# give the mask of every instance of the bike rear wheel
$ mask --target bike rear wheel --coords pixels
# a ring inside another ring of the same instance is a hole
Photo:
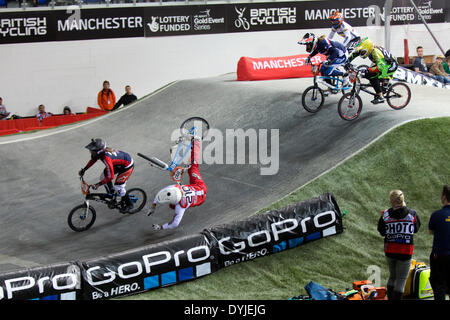
[[[362,108],[362,101],[359,95],[355,93],[349,92],[351,93],[344,94],[339,101],[338,106],[338,113],[340,117],[344,120],[349,121],[355,120],[360,115]]]
[[[183,122],[180,127],[181,133],[184,135],[193,134],[193,130],[195,127],[196,134],[201,133],[202,140],[204,138],[205,138],[210,128],[208,121],[203,118],[199,117],[191,117],[183,121]]]
[[[71,229],[77,232],[87,231],[94,223],[96,219],[96,213],[95,209],[91,206],[87,207],[86,204],[81,204],[81,205],[74,207],[70,212],[68,216],[68,224]]]
[[[302,97],[302,102],[303,108],[307,111],[311,113],[315,113],[319,111],[322,107],[325,99],[322,90],[317,86],[310,86],[303,92]]]
[[[390,107],[396,110],[398,110],[402,109],[408,105],[410,101],[411,97],[411,92],[409,86],[403,83],[399,83],[392,84],[392,86],[387,92],[385,97],[387,102]]]
[[[147,200],[147,196],[144,190],[140,188],[131,188],[133,189],[129,189],[127,193],[128,193],[130,200],[133,205],[133,209],[129,210],[127,214],[132,214],[136,213],[140,211],[144,208],[145,205]]]

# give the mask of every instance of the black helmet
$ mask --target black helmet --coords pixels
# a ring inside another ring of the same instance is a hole
[[[103,139],[99,138],[95,139],[91,139],[91,142],[87,145],[84,147],[91,151],[95,152],[98,154],[105,150],[106,148],[106,143]]]

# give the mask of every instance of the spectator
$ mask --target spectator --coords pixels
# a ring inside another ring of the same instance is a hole
[[[450,74],[450,70],[449,66],[450,62],[450,48],[445,54],[445,61],[443,63],[443,67],[447,74]]]
[[[72,113],[71,108],[69,106],[65,106],[63,110],[63,115],[74,115],[76,114]]]
[[[131,90],[131,86],[127,85],[125,88],[125,93],[119,100],[111,111],[118,109],[122,104],[125,106],[137,100],[137,97],[133,94]]]
[[[38,108],[39,112],[36,114],[36,118],[40,121],[42,122],[43,119],[49,117],[53,115],[54,114],[45,111],[45,107],[42,103]]]
[[[430,259],[430,266],[431,272],[430,279],[430,283],[433,290],[435,300],[445,300],[445,293],[450,291],[450,187],[447,183],[443,188],[441,196],[441,201],[443,205],[441,209],[436,211],[431,214],[428,227],[430,232],[433,236],[433,244]]]
[[[431,76],[431,73],[429,73],[427,66],[424,59],[423,52],[423,47],[419,46],[416,48],[417,56],[414,61],[413,66],[414,64],[414,71],[417,72],[422,73],[428,76]]]
[[[103,88],[98,94],[98,104],[102,110],[107,111],[111,111],[111,110],[114,106],[116,102],[116,98],[114,92],[110,88],[110,82],[105,80],[103,83]]]
[[[6,108],[3,104],[3,100],[0,96],[0,120],[6,120],[10,113],[8,112],[7,112]]]
[[[403,294],[406,281],[409,273],[414,246],[413,239],[413,234],[418,232],[420,225],[420,220],[415,210],[406,207],[404,199],[404,193],[400,190],[393,190],[389,193],[391,208],[384,210],[378,222],[378,232],[384,237],[384,250],[389,270],[390,275],[386,286],[388,299],[393,300],[400,300]]]
[[[444,71],[443,63],[445,60],[444,56],[440,55],[436,56],[436,60],[433,64],[430,69],[431,73],[435,76],[435,79],[445,84],[446,84],[450,83],[450,78],[447,74],[445,70]]]

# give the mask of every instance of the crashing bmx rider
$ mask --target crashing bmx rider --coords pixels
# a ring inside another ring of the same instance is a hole
[[[200,137],[192,137],[191,158],[191,166],[188,170],[190,180],[188,185],[177,184],[168,186],[158,192],[148,213],[150,215],[155,212],[156,206],[163,203],[169,203],[169,207],[175,211],[173,218],[171,221],[162,225],[153,224],[153,229],[156,230],[177,228],[181,221],[186,210],[190,207],[200,206],[206,200],[207,187],[202,178],[199,172],[199,167]]]
[[[84,168],[79,171],[79,175],[83,176],[86,170],[87,170],[100,159],[103,162],[105,166],[99,182],[91,186],[95,190],[104,185],[108,194],[112,194],[116,193],[121,196],[121,200],[124,205],[120,210],[121,213],[125,213],[134,208],[126,191],[126,184],[134,169],[134,162],[131,156],[125,152],[106,147],[106,142],[102,139],[98,138],[96,139],[91,139],[91,142],[85,146],[91,153],[91,158]],[[113,185],[112,181],[117,173],[117,177]]]

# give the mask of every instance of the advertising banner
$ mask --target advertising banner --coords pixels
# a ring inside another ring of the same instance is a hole
[[[399,66],[394,75],[393,74],[394,79],[407,82],[407,83],[414,84],[430,86],[441,88],[445,88],[450,89],[450,85],[447,85],[441,82],[423,74],[407,69],[403,67]]]
[[[306,29],[311,28],[330,28],[329,15],[336,10],[342,11],[346,21],[353,26],[381,26],[385,24],[384,0],[356,1],[352,0],[320,1],[244,3],[182,5],[109,8],[92,8],[73,5],[66,8],[41,11],[26,10],[2,12],[0,19],[0,44],[28,42],[80,40],[131,37],[144,37],[225,33]],[[417,6],[427,23],[436,23],[449,22],[449,2],[444,0],[430,0],[426,1],[416,1]],[[405,0],[394,0],[389,21],[394,25],[423,23],[409,0]]]
[[[227,33],[226,12],[226,5],[215,5],[203,6],[195,5],[193,6],[180,6],[175,8],[171,6],[165,7],[149,7],[145,9],[145,37],[160,36],[179,35],[200,34]]]
[[[211,273],[219,269],[216,259],[211,253],[211,246],[203,235],[198,234],[176,240],[125,252],[97,259],[80,262],[84,284],[83,289],[83,299],[88,300],[102,299],[131,294],[176,284],[182,282],[195,279]]]
[[[292,56],[280,57],[252,58],[248,57],[241,57],[238,62],[237,73],[237,80],[242,81],[258,80],[281,79],[291,78],[312,77],[311,65],[307,65],[305,61],[309,54],[301,54]],[[318,64],[326,60],[325,56],[318,54],[311,59],[312,64]]]
[[[78,265],[74,263],[59,264],[23,270],[15,272],[0,274],[0,300],[75,300],[79,299],[81,291],[81,282],[80,269]]]
[[[256,215],[241,221],[211,228],[204,231],[212,246],[217,250],[216,254],[220,267],[225,267],[245,261],[275,253],[307,243],[311,241],[338,234],[343,232],[342,215],[334,196],[330,193],[326,193],[317,197],[277,210],[272,210],[265,213]]]

